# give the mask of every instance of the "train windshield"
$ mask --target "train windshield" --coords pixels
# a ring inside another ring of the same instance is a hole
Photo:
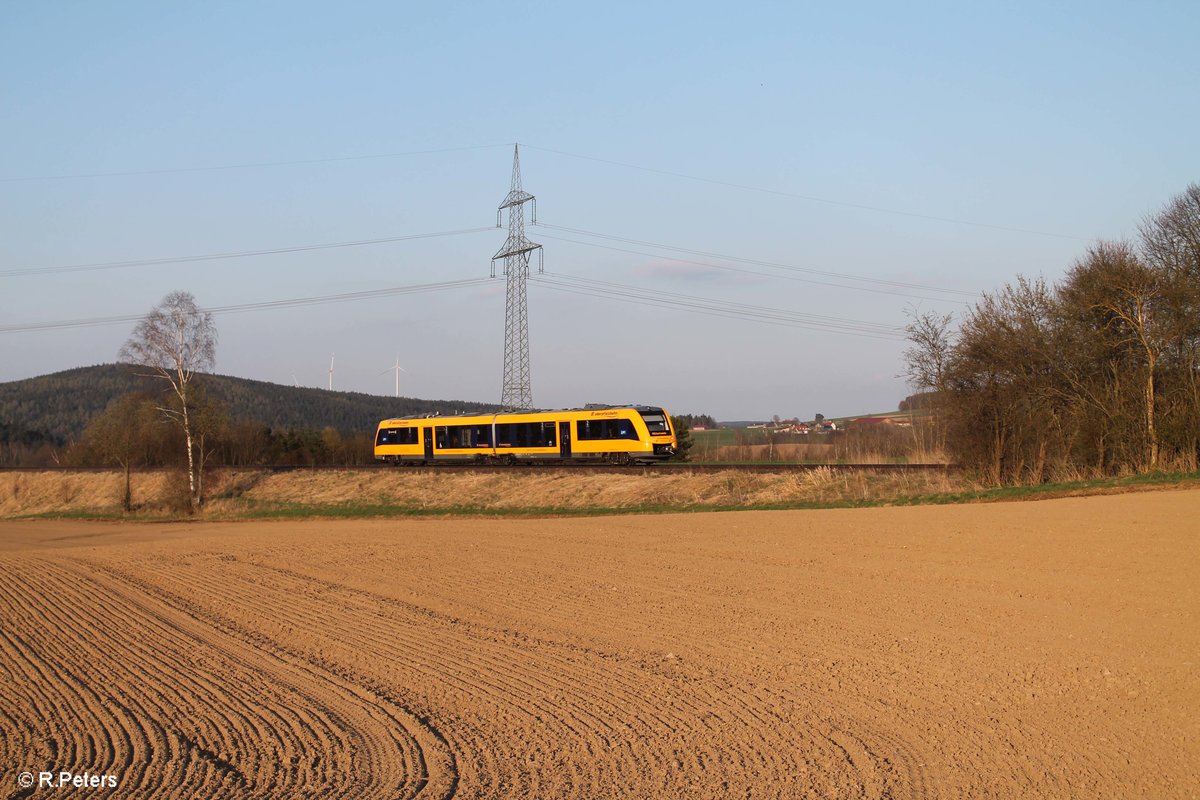
[[[641,414],[650,434],[655,435],[670,434],[670,428],[664,412],[660,409],[649,409]]]

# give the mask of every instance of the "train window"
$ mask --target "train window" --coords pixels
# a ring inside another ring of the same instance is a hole
[[[440,426],[435,428],[435,444],[438,449],[444,449],[448,446],[447,441],[447,431],[449,429],[445,426]]]
[[[461,425],[439,428],[439,437],[444,430],[444,442],[439,438],[438,448],[460,449],[491,446],[490,426],[484,425]]]
[[[667,420],[661,409],[652,409],[641,414],[650,434],[670,434],[670,429]]]
[[[556,422],[517,423],[499,424],[495,426],[496,438],[496,447],[528,448],[533,447],[555,447]]]
[[[638,439],[638,435],[632,421],[628,419],[593,419],[579,421],[577,427],[577,439],[584,440]]]
[[[409,445],[418,443],[418,429],[410,427],[408,428],[384,428],[379,430],[377,438],[377,445]]]
[[[498,424],[495,426],[496,434],[496,447],[517,447],[521,446],[518,440],[518,429],[520,426],[513,424]]]
[[[491,434],[491,426],[487,425],[482,425],[473,427],[473,433],[474,445],[477,447],[492,447]]]

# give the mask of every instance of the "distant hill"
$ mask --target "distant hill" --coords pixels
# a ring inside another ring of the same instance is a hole
[[[473,402],[396,398],[289,386],[222,375],[207,375],[202,378],[209,396],[225,403],[233,420],[251,420],[275,428],[333,428],[346,435],[372,431],[382,418],[430,412],[453,413],[465,411],[486,411],[498,409],[496,405]],[[136,376],[127,365],[110,364],[73,369],[34,378],[0,384],[0,428],[15,440],[17,436],[48,438],[61,445],[77,438],[90,419],[121,395],[138,391],[161,392],[166,383]]]

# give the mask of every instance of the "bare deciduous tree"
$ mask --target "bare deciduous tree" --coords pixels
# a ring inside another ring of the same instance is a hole
[[[904,351],[907,377],[911,386],[919,392],[931,391],[940,392],[945,390],[945,381],[949,359],[953,351],[952,314],[939,315],[931,312],[920,312],[911,307],[905,311],[910,321],[905,327],[906,336],[911,346]]]
[[[198,464],[191,415],[194,409],[195,374],[214,366],[217,336],[211,313],[200,310],[190,292],[176,291],[169,293],[137,326],[118,354],[121,360],[144,369],[141,374],[167,381],[172,395],[171,401],[158,408],[163,414],[179,423],[184,436],[187,457],[190,503],[193,512],[200,507]]]
[[[906,373],[916,388],[932,389],[947,429],[947,448],[956,459],[995,483],[1050,480],[1062,476],[1194,467],[1200,460],[1200,185],[1194,185],[1141,225],[1141,243],[1100,242],[1089,248],[1056,285],[1021,277],[998,292],[985,293],[951,334],[949,317],[910,313]]]
[[[1102,242],[1089,249],[1089,253],[1071,269],[1060,292],[1066,301],[1097,313],[1096,323],[1100,333],[1117,348],[1129,351],[1131,364],[1140,371],[1141,423],[1144,427],[1144,461],[1151,470],[1157,467],[1159,458],[1159,438],[1157,428],[1156,381],[1161,357],[1169,342],[1170,329],[1165,320],[1163,275],[1144,264],[1130,244]]]
[[[202,502],[204,494],[204,477],[205,469],[214,454],[213,443],[221,438],[227,432],[230,423],[227,408],[221,403],[207,396],[202,387],[198,387],[199,391],[193,394],[193,402],[194,412],[191,416],[197,447],[197,494]]]
[[[1193,183],[1181,194],[1172,199],[1158,214],[1145,219],[1140,227],[1142,251],[1145,260],[1162,278],[1170,323],[1173,327],[1171,345],[1165,355],[1166,396],[1165,422],[1182,441],[1180,457],[1194,469],[1200,461],[1200,184]]]
[[[1160,213],[1145,219],[1140,228],[1143,252],[1147,261],[1168,273],[1188,274],[1196,281],[1200,281],[1200,184],[1193,183],[1181,194],[1172,199]]]
[[[918,393],[926,393],[929,415],[914,419],[912,430],[917,446],[926,451],[942,451],[945,447],[945,404],[949,363],[954,350],[953,314],[940,315],[930,312],[920,312],[913,306],[904,311],[910,320],[905,329],[910,346],[903,352],[908,382]],[[930,435],[926,441],[926,428]]]
[[[82,441],[91,458],[104,464],[115,464],[121,467],[124,473],[124,486],[122,496],[122,508],[126,511],[132,510],[131,472],[133,467],[145,462],[149,441],[148,434],[157,417],[157,407],[152,398],[138,394],[128,394],[120,397],[110,403],[105,411],[91,420],[82,435]]]

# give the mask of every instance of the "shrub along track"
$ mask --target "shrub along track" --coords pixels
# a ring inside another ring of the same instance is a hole
[[[1200,492],[1189,491],[992,506],[542,520],[429,520],[129,526],[65,522],[0,524],[0,739],[0,760],[7,768],[116,774],[121,797],[923,797],[1189,796],[1200,789],[1195,656],[1198,571],[1192,517]]]

